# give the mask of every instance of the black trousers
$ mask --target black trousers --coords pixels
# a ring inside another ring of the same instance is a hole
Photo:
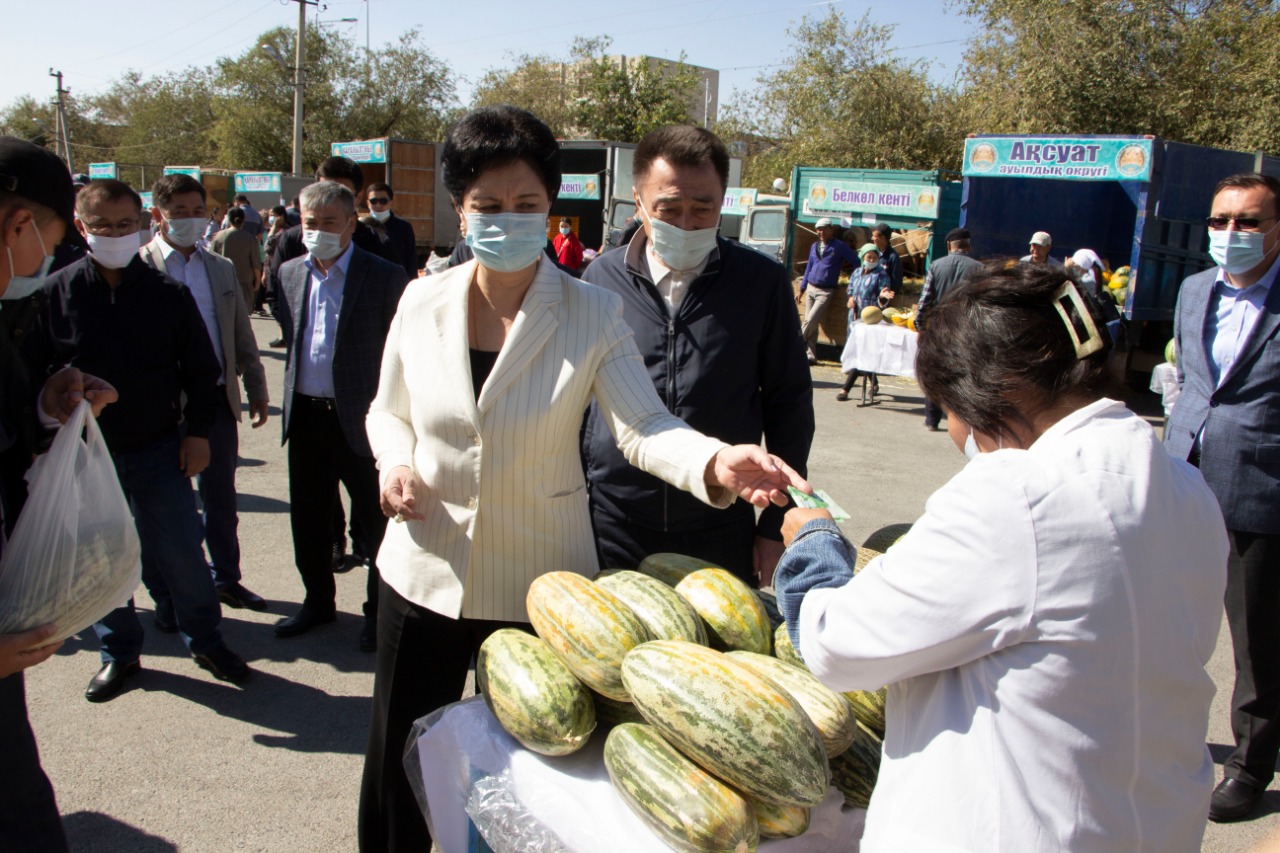
[[[335,410],[323,407],[312,398],[296,395],[292,402],[287,453],[289,469],[290,516],[296,564],[305,588],[304,605],[321,613],[331,613],[335,610],[336,584],[332,568],[333,520],[340,482],[345,486],[351,499],[353,517],[358,518],[374,558],[383,539],[387,521],[380,509],[378,475],[374,459],[356,454],[350,447],[343,433]],[[367,617],[376,617],[378,588],[376,566],[370,567],[364,612]]]
[[[594,502],[591,506],[593,524],[602,568],[635,569],[645,557],[657,553],[676,553],[709,561],[725,568],[754,588],[753,546],[755,535],[755,519],[753,514],[742,514],[717,527],[708,527],[693,531],[669,532],[643,526],[614,516]]]
[[[1280,536],[1229,530],[1230,546],[1225,604],[1233,645],[1236,675],[1231,704],[1231,724],[1237,748],[1224,764],[1225,775],[1265,789],[1274,776],[1280,745]]]
[[[529,631],[529,624],[447,617],[411,603],[383,582],[380,590],[373,708],[359,803],[358,832],[359,850],[366,853],[423,853],[430,850],[431,838],[402,764],[413,721],[461,698],[471,659],[488,635],[507,626]]]
[[[942,408],[926,397],[924,398],[925,420],[926,426],[933,427],[938,427],[944,415]]]
[[[23,673],[16,673],[0,680],[0,851],[7,853],[65,853],[68,847],[52,787],[41,766],[36,742],[28,717]]]

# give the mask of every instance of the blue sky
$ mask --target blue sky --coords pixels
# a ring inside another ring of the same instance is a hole
[[[566,56],[574,36],[611,35],[614,52],[678,58],[682,50],[690,63],[720,69],[722,103],[736,90],[753,88],[755,78],[787,55],[786,29],[805,15],[822,16],[834,5],[853,23],[870,7],[879,23],[897,25],[893,40],[885,48],[908,60],[929,60],[934,80],[951,81],[975,25],[941,0],[899,0],[895,3],[819,2],[800,0],[658,0],[618,3],[608,0],[558,0],[533,4],[524,0],[491,0],[484,4],[410,0],[326,0],[317,14],[322,23],[364,45],[367,22],[373,51],[411,27],[420,28],[431,51],[449,64],[460,77],[459,96],[465,104],[473,84],[488,68],[508,65],[510,55],[524,53]],[[157,3],[152,0],[57,0],[7,4],[0,54],[6,70],[0,77],[0,106],[24,95],[51,99],[56,85],[47,69],[60,69],[74,94],[95,94],[130,67],[152,75],[243,53],[262,31],[278,26],[296,27],[297,5],[287,0],[218,0]],[[316,7],[308,7],[309,20],[317,15]]]

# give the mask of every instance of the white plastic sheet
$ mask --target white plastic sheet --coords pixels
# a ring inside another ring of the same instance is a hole
[[[917,334],[908,329],[885,322],[869,325],[857,321],[848,329],[848,338],[841,357],[842,369],[845,373],[855,370],[882,375],[901,376],[911,378],[915,376],[915,364],[917,349]]]
[[[433,838],[444,853],[471,853],[483,850],[480,837],[497,853],[659,853],[669,850],[625,805],[610,782],[602,758],[605,731],[599,729],[584,748],[569,756],[548,758],[524,749],[502,729],[480,697],[471,697],[417,721],[405,762],[428,819]],[[810,830],[800,838],[761,842],[763,853],[857,853],[866,811],[844,807],[840,793],[832,788],[826,801],[812,810]]]

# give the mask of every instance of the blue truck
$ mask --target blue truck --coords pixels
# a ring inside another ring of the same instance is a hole
[[[965,140],[960,223],[970,231],[976,257],[1025,256],[1032,233],[1046,230],[1053,238],[1052,256],[1061,259],[1081,248],[1091,248],[1114,269],[1130,266],[1130,284],[1122,313],[1130,321],[1131,371],[1149,372],[1170,336],[1179,287],[1186,277],[1210,266],[1205,222],[1217,181],[1236,173],[1258,171],[1280,177],[1280,158],[1180,143],[1153,136],[1040,136],[975,134]]]

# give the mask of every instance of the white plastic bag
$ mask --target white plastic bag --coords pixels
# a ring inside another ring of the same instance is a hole
[[[59,430],[48,453],[40,456],[27,474],[29,496],[0,561],[0,634],[17,633],[52,622],[59,627],[51,643],[84,630],[130,598],[141,579],[140,547],[135,525],[104,440],[87,402],[82,402]]]

